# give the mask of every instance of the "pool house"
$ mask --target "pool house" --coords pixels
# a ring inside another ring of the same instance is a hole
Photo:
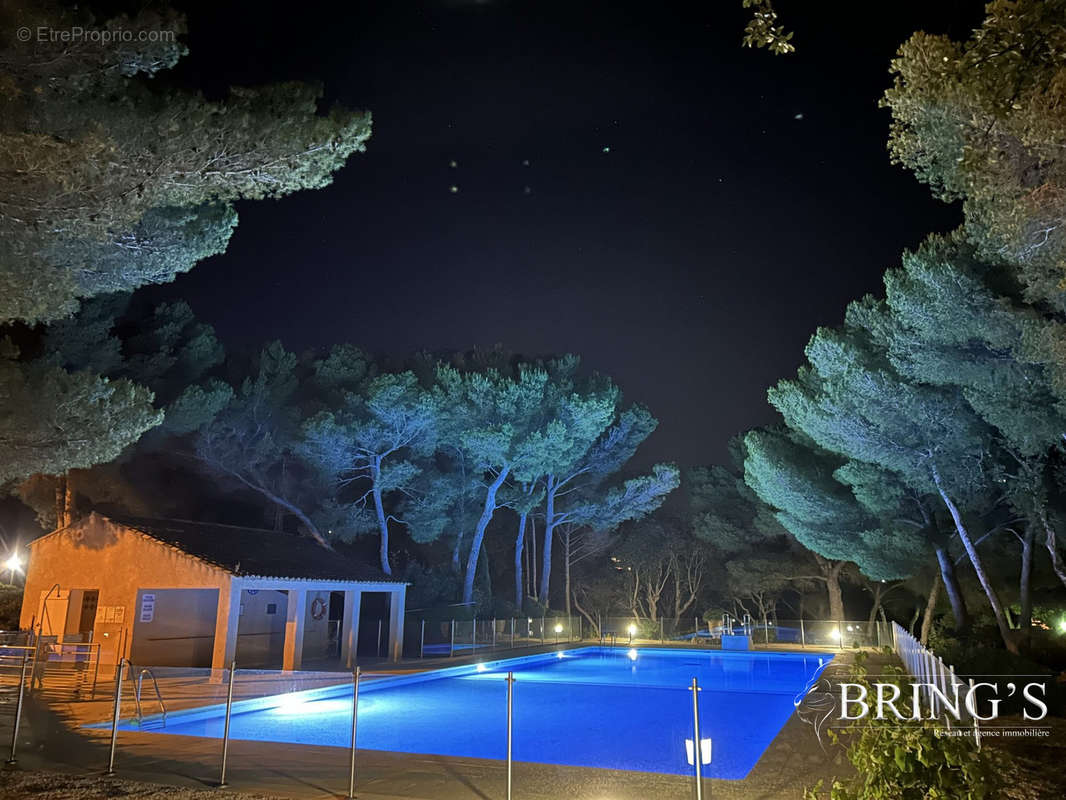
[[[107,665],[127,657],[139,665],[224,668],[236,659],[239,666],[298,670],[302,668],[348,668],[355,663],[361,628],[365,646],[391,660],[399,660],[402,648],[406,583],[391,578],[375,566],[354,561],[307,538],[281,532],[181,520],[132,518],[115,519],[95,514],[31,542],[20,626],[60,642],[85,642],[97,645],[99,663]]]

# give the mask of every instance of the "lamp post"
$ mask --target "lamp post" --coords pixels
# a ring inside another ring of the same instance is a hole
[[[17,553],[13,553],[4,563],[4,568],[9,571],[9,583],[14,584],[14,576],[16,572],[20,572],[22,567],[22,563]]]

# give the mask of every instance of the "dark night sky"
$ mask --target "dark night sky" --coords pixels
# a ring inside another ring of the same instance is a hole
[[[889,164],[885,146],[889,115],[875,104],[888,83],[887,62],[909,33],[919,28],[961,36],[980,19],[980,2],[869,3],[856,20],[854,2],[779,3],[778,11],[795,32],[799,53],[785,58],[739,47],[746,16],[738,0],[707,0],[693,4],[472,2],[353,4],[340,11],[305,3],[268,13],[257,2],[189,5],[190,54],[178,77],[206,89],[289,78],[324,81],[329,98],[374,112],[374,133],[365,154],[354,156],[329,189],[241,206],[241,223],[226,254],[209,260],[154,295],[185,298],[231,347],[247,347],[277,337],[294,350],[349,340],[371,352],[392,355],[500,344],[527,355],[579,352],[588,366],[614,377],[630,399],[646,404],[662,422],[640,460],[668,459],[687,464],[723,461],[729,436],[772,419],[764,390],[800,365],[804,344],[817,325],[840,323],[846,302],[879,287],[881,272],[928,232],[955,226],[959,212],[937,203],[911,175]]]

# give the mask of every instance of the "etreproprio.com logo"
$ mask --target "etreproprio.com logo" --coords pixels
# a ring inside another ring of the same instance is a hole
[[[105,45],[138,42],[144,43],[163,42],[172,42],[176,40],[176,32],[172,30],[134,30],[119,28],[87,28],[80,26],[74,26],[67,28],[57,28],[49,26],[40,26],[33,28],[23,26],[17,29],[16,38],[21,42],[52,43],[88,43]]]

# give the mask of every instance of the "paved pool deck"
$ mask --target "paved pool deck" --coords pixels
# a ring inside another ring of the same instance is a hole
[[[506,797],[506,763],[496,761],[359,750],[357,758],[357,797],[367,800],[501,800]],[[83,724],[110,718],[111,701],[108,685],[102,684],[96,700],[75,702],[33,697],[25,708],[19,744],[18,767],[83,776],[102,773],[106,767],[110,730],[83,728]],[[235,740],[230,742],[227,781],[230,790],[299,799],[347,797],[349,750],[340,748]],[[804,787],[850,769],[834,750],[826,754],[810,726],[792,716],[747,777],[741,781],[705,780],[705,797],[728,800],[799,800]],[[692,778],[648,773],[515,762],[513,769],[514,800],[650,800],[689,800],[694,795]],[[119,777],[181,787],[208,788],[218,785],[222,743],[216,739],[119,731],[115,770]],[[217,698],[219,689],[201,682],[183,695],[176,682],[164,689],[164,695],[180,706]],[[374,666],[374,671],[406,672],[462,663],[465,659],[439,659]],[[0,725],[10,731],[10,702],[0,708]],[[848,650],[833,662],[842,666],[852,659]],[[528,650],[496,657],[531,654]],[[9,743],[9,736],[0,734],[0,742]],[[794,652],[798,648],[769,647]]]

